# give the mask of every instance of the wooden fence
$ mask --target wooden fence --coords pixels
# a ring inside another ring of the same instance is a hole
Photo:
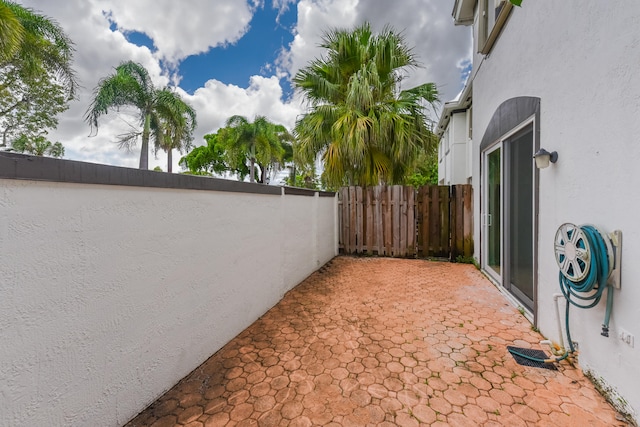
[[[431,257],[448,258],[454,260],[459,256],[473,256],[473,207],[472,187],[468,184],[454,186],[425,186],[418,189],[402,186],[344,187],[339,191],[339,236],[340,252],[348,254],[374,254],[382,256],[407,257]]]

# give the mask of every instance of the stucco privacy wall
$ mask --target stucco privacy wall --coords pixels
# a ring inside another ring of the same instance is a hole
[[[0,367],[0,426],[93,425],[97,419],[104,426],[121,426],[273,306],[289,290],[336,254],[336,201],[332,194],[289,190],[270,188],[265,190],[277,194],[257,194],[228,191],[199,191],[182,189],[7,179],[0,178]],[[124,169],[47,159],[46,167],[58,168],[57,177],[76,176],[71,169],[81,167],[87,180],[101,180],[109,170],[112,177],[128,173]],[[26,158],[0,153],[0,177],[13,174],[8,170]],[[167,180],[166,174],[132,170],[152,185],[156,176]],[[197,177],[175,177],[200,185]],[[250,192],[258,187],[248,184],[240,188]],[[38,173],[33,168],[22,175]]]
[[[605,306],[604,301],[591,310],[571,309],[571,331],[580,348],[579,363],[614,388],[636,413],[640,413],[640,285],[640,233],[638,189],[640,185],[640,64],[640,34],[637,23],[640,18],[640,3],[633,1],[610,2],[592,1],[574,2],[530,1],[515,9],[490,54],[482,60],[480,56],[474,59],[475,77],[473,84],[474,186],[480,189],[480,155],[479,144],[492,116],[500,104],[511,98],[529,96],[540,98],[540,145],[550,151],[558,151],[559,159],[556,164],[539,172],[538,291],[537,323],[544,336],[557,339],[552,295],[558,291],[558,268],[553,257],[553,240],[556,229],[564,222],[595,224],[606,231],[621,229],[624,235],[622,289],[615,292],[609,339],[600,335]],[[617,337],[622,327],[636,337],[634,348],[622,343]],[[480,203],[478,197],[475,202],[477,225]],[[479,241],[479,226],[475,238]]]

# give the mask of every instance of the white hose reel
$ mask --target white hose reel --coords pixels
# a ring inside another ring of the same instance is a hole
[[[584,279],[588,275],[592,259],[594,255],[593,250],[580,226],[570,223],[565,223],[560,226],[556,232],[554,241],[555,257],[558,266],[561,272],[565,277],[573,282],[578,282]],[[620,270],[622,235],[621,230],[616,230],[610,234],[606,234],[596,227],[592,225],[602,237],[606,247],[607,255],[609,262],[608,282],[615,288],[620,289]]]

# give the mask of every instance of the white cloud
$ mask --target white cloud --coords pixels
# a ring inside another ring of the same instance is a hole
[[[300,69],[304,67],[309,61],[322,56],[323,50],[319,46],[323,35],[329,28],[348,28],[354,26],[358,21],[356,7],[359,0],[301,0],[298,4],[298,21],[294,39],[288,50],[283,51],[279,60],[280,67],[284,69],[292,76]]]
[[[295,0],[273,0],[270,5],[258,0],[193,0],[188,3],[165,0],[75,0],[56,1],[46,0],[23,0],[24,5],[39,10],[58,21],[76,44],[74,67],[82,85],[79,97],[61,117],[59,128],[51,133],[50,139],[62,142],[66,148],[65,158],[132,167],[138,166],[139,148],[131,153],[118,149],[114,141],[117,135],[129,129],[125,121],[135,121],[133,117],[110,114],[101,119],[98,135],[88,138],[90,130],[83,117],[98,79],[111,73],[120,62],[127,60],[139,62],[148,69],[156,85],[165,86],[170,80],[160,67],[160,59],[176,61],[218,45],[233,43],[246,32],[254,10],[259,7],[274,7],[281,11],[294,6]],[[272,70],[273,76],[253,76],[247,88],[224,83],[213,78],[191,95],[181,92],[197,111],[199,125],[194,143],[201,146],[203,135],[217,130],[230,115],[239,114],[251,119],[256,115],[265,115],[271,120],[292,128],[296,118],[303,111],[300,99],[283,100],[279,78],[290,76],[322,52],[318,45],[324,32],[332,27],[349,28],[368,20],[378,30],[388,23],[403,33],[424,68],[413,70],[406,82],[407,86],[431,81],[437,83],[443,93],[442,101],[451,100],[460,89],[460,63],[470,56],[470,36],[468,28],[454,26],[450,16],[452,3],[439,0],[405,0],[398,2],[383,0],[300,0],[297,4],[298,19],[293,42],[284,48],[277,67],[264,66],[263,71]],[[109,13],[120,29],[143,32],[153,39],[158,51],[154,53],[145,47],[139,47],[129,43],[121,32],[110,30]],[[166,155],[160,152],[157,160],[150,156],[150,168],[159,165],[166,170]],[[179,155],[174,154],[176,171]]]
[[[321,36],[329,28],[349,28],[361,24],[366,21],[371,23],[374,30],[379,31],[386,25],[390,25],[397,31],[402,33],[422,67],[411,70],[405,85],[409,87],[428,82],[435,82],[442,92],[443,102],[455,95],[460,88],[460,76],[456,69],[461,60],[469,57],[470,31],[467,27],[454,27],[451,15],[452,3],[439,0],[404,0],[400,2],[390,2],[386,0],[302,0],[298,5],[298,22],[297,33],[289,51],[283,52],[281,59],[281,66],[287,68],[293,75],[311,60],[322,55],[322,51],[318,46]]]
[[[236,42],[246,31],[253,14],[252,7],[244,0],[192,0],[185,2],[170,0],[98,0],[96,4],[104,10],[117,25],[119,29],[144,33],[152,39],[157,50],[157,56],[174,64],[188,56],[205,52],[212,47]]]

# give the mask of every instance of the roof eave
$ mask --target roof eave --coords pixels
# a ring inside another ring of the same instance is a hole
[[[441,138],[448,125],[451,118],[451,115],[461,110],[465,110],[469,108],[472,102],[472,80],[468,80],[458,99],[451,101],[445,103],[442,110],[440,117],[435,129],[436,135]]]
[[[455,25],[463,25],[465,26],[472,25],[474,21],[475,6],[477,0],[455,0],[454,7],[452,12],[452,16],[454,20]]]

